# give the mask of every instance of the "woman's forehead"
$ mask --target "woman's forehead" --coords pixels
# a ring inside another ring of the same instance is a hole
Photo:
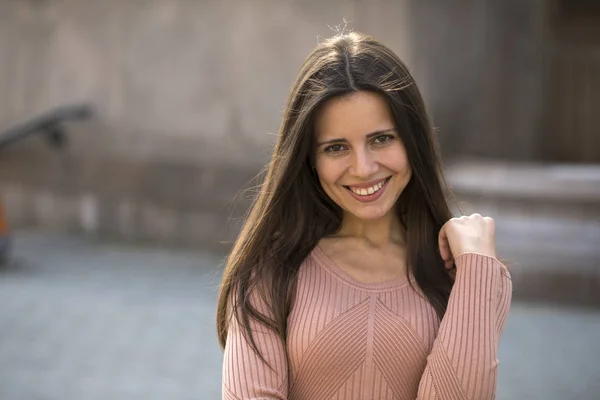
[[[393,128],[394,124],[387,102],[383,96],[372,92],[360,91],[347,96],[332,99],[326,102],[320,109],[315,122],[315,133],[318,141],[347,138],[354,136],[364,136],[377,131]]]

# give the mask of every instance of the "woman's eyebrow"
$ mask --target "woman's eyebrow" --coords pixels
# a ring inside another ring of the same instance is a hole
[[[367,139],[397,130],[394,128],[387,128],[389,129],[385,129],[372,132],[366,135]],[[317,143],[317,146],[320,146],[329,144],[342,143],[347,142],[347,140],[343,138],[335,138],[337,139],[332,139],[325,141]]]

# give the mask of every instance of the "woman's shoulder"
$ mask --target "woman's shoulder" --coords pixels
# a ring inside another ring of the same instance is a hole
[[[313,272],[316,270],[320,269],[319,252],[319,246],[317,245],[311,249],[301,263],[299,267],[298,271],[299,277],[307,273]]]

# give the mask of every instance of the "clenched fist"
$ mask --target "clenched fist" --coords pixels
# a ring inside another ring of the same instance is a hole
[[[464,216],[457,218],[452,218],[443,225],[439,233],[439,242],[440,254],[445,263],[446,268],[451,269],[454,264],[454,259],[464,253],[476,253],[489,256],[496,257],[495,244],[495,227],[493,219],[489,217],[484,217],[476,213],[469,216]]]

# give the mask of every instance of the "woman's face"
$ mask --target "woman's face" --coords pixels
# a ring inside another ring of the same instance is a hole
[[[336,204],[344,210],[344,218],[351,216],[361,220],[376,220],[389,214],[411,177],[411,170],[404,146],[399,136],[386,101],[381,95],[361,90],[348,96],[332,99],[325,103],[317,116],[315,127],[317,144],[316,153],[316,169],[320,183],[327,194]]]

